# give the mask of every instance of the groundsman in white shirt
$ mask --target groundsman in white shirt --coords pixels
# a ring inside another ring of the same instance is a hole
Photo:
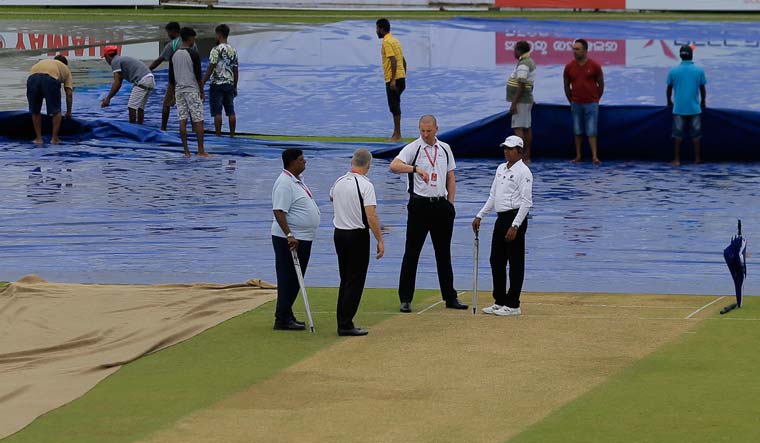
[[[484,313],[505,316],[521,315],[520,296],[524,278],[525,254],[525,236],[528,224],[527,216],[532,204],[532,189],[533,179],[531,171],[522,160],[523,150],[523,140],[517,136],[510,136],[500,145],[504,150],[506,162],[499,165],[487,201],[472,222],[473,232],[479,232],[481,219],[494,209],[498,214],[492,237],[490,259],[492,271],[494,305],[482,309]],[[507,265],[509,265],[509,276],[510,284],[507,290]]]

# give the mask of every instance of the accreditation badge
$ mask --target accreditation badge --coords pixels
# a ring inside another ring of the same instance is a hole
[[[433,187],[437,187],[437,182],[438,176],[436,172],[433,172],[430,177],[430,186]]]

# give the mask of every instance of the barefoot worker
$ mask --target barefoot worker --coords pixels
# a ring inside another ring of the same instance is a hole
[[[47,109],[47,114],[51,116],[53,122],[51,143],[56,144],[60,142],[59,133],[62,118],[61,113],[61,84],[65,90],[67,106],[66,118],[71,118],[73,99],[73,81],[66,57],[58,55],[53,59],[42,60],[32,66],[27,82],[27,95],[29,110],[32,115],[32,119],[35,135],[34,144],[43,144],[41,108],[44,99]]]
[[[144,120],[144,109],[150,96],[155,88],[155,80],[153,75],[147,66],[141,61],[131,57],[118,55],[118,48],[115,46],[106,46],[104,49],[104,57],[107,63],[111,66],[113,73],[113,81],[112,86],[107,96],[101,103],[101,109],[110,105],[110,101],[119,91],[125,79],[133,84],[128,103],[129,121],[131,123],[143,124]]]

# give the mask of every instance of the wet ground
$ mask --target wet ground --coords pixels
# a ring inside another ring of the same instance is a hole
[[[0,191],[4,195],[0,211],[0,280],[13,280],[31,272],[50,280],[85,282],[140,282],[241,281],[254,276],[274,281],[270,231],[270,188],[280,168],[279,151],[273,148],[247,157],[220,154],[209,160],[186,160],[169,151],[105,140],[37,149],[25,142],[4,140],[0,145]],[[751,246],[760,216],[758,164],[687,165],[677,170],[658,164],[608,162],[597,168],[560,162],[533,163],[535,203],[529,223],[526,290],[725,294],[734,290],[721,254],[741,217]],[[758,107],[752,95],[736,92],[736,84],[755,85],[757,30],[739,23],[721,31],[721,24],[659,23],[650,27],[530,22],[465,20],[448,22],[397,22],[394,28],[404,43],[410,66],[410,89],[405,95],[405,133],[412,136],[418,114],[435,112],[444,131],[502,110],[504,79],[511,64],[509,45],[528,37],[542,54],[536,96],[543,102],[561,101],[561,65],[569,59],[565,36],[583,33],[598,39],[597,50],[608,74],[606,103],[655,103],[664,96],[664,78],[682,34],[697,40],[699,63],[725,68],[726,59],[732,62],[732,82],[724,82],[717,71],[710,79],[708,103],[746,109]],[[388,123],[378,63],[379,45],[371,22],[345,22],[317,27],[293,25],[235,25],[233,40],[241,55],[241,96],[237,99],[239,128],[246,132],[386,136]],[[126,119],[126,90],[103,112],[98,106],[99,98],[108,91],[111,75],[99,52],[105,42],[123,42],[122,52],[150,62],[164,43],[161,25],[129,24],[69,24],[66,35],[49,23],[0,24],[5,48],[0,53],[0,109],[24,109],[24,83],[28,67],[54,45],[85,38],[87,43],[68,50],[76,83],[75,112],[79,117]],[[331,183],[346,169],[352,145],[337,145],[330,151],[308,151],[307,178],[322,209],[322,223],[307,280],[310,285],[336,286],[338,279],[331,237],[331,207],[326,197]],[[472,233],[468,224],[485,200],[497,160],[458,160],[457,221],[453,245],[457,289],[467,289],[472,283]],[[387,171],[387,161],[377,160],[370,175],[377,186],[380,218],[389,228],[386,258],[371,264],[368,286],[395,287],[403,249],[406,198],[403,179]],[[487,255],[493,218],[485,222],[480,257],[480,288],[491,287]],[[430,246],[421,259],[418,287],[437,287]],[[157,127],[161,88],[150,102],[147,123]],[[210,49],[212,23],[199,28],[201,52]],[[746,292],[760,294],[751,269]],[[156,74],[163,89],[166,65]],[[646,40],[657,33],[668,36],[669,40]]]
[[[572,59],[571,41],[581,35],[590,41],[590,56],[603,64],[606,84],[603,104],[665,104],[665,80],[668,70],[677,63],[680,44],[696,44],[694,60],[706,69],[708,80],[708,107],[760,110],[760,101],[742,91],[760,89],[760,30],[755,23],[632,21],[593,22],[457,19],[443,21],[393,21],[392,32],[401,40],[409,66],[408,86],[402,101],[402,125],[405,135],[415,135],[418,116],[431,112],[438,115],[444,131],[505,110],[504,83],[515,61],[512,52],[515,41],[526,39],[534,46],[533,56],[538,66],[535,94],[538,103],[565,103],[562,74],[565,63]],[[241,63],[241,76],[237,106],[240,132],[299,135],[388,136],[390,123],[380,67],[380,46],[373,21],[346,21],[327,25],[233,24],[230,43],[238,49]],[[24,87],[27,69],[52,46],[84,46],[88,49],[68,50],[77,88],[75,111],[78,115],[125,118],[117,100],[126,101],[126,89],[118,97],[114,107],[100,112],[99,99],[108,91],[111,75],[99,53],[105,42],[123,44],[123,53],[150,62],[157,56],[166,38],[161,24],[119,23],[12,23],[0,20],[0,32],[6,49],[0,50],[0,82],[8,86],[0,98],[0,110],[25,108]],[[199,31],[200,53],[206,58],[213,44],[213,23],[188,23]],[[149,118],[156,118],[166,80],[166,63],[159,70],[158,91],[149,105]],[[731,81],[724,81],[725,71],[731,71]]]
[[[0,210],[0,280],[14,280],[28,273],[37,273],[50,280],[81,282],[146,282],[241,281],[253,277],[274,280],[271,244],[271,185],[282,167],[277,149],[246,157],[220,155],[208,160],[184,160],[174,152],[84,145],[34,149],[26,144],[4,143],[0,151],[2,206]],[[606,163],[601,167],[576,166],[566,162],[542,162],[531,165],[535,176],[534,205],[529,222],[526,290],[729,294],[733,287],[721,254],[734,232],[737,218],[742,218],[751,247],[760,213],[757,164],[688,165],[678,170],[660,164]],[[332,209],[328,199],[329,187],[348,165],[349,147],[332,151],[307,151],[307,178],[322,211],[322,224],[315,243],[307,281],[314,286],[335,286],[338,282],[332,236]],[[458,160],[457,216],[452,249],[458,290],[471,287],[473,238],[469,223],[486,198],[497,160]],[[386,257],[379,261],[372,260],[368,286],[395,287],[403,251],[406,195],[403,178],[389,172],[387,160],[376,160],[370,175],[377,188],[380,219],[389,229],[386,239]],[[484,221],[480,255],[480,288],[490,288],[488,254],[493,217]],[[437,287],[431,247],[423,251],[418,280],[419,287]],[[760,288],[750,269],[747,292],[760,294]]]

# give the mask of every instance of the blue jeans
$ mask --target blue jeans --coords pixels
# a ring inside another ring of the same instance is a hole
[[[211,84],[209,91],[209,102],[211,115],[214,116],[221,115],[223,108],[227,116],[235,115],[234,102],[235,95],[234,94],[234,86],[231,84]]]
[[[571,103],[571,110],[573,121],[573,127],[574,135],[579,136],[584,134],[589,137],[597,137],[597,131],[599,106],[598,103],[593,103],[581,104]]]
[[[701,129],[701,114],[691,115],[681,115],[673,114],[673,120],[672,137],[676,139],[682,140],[686,134],[687,128],[690,138],[700,138],[702,134]]]

